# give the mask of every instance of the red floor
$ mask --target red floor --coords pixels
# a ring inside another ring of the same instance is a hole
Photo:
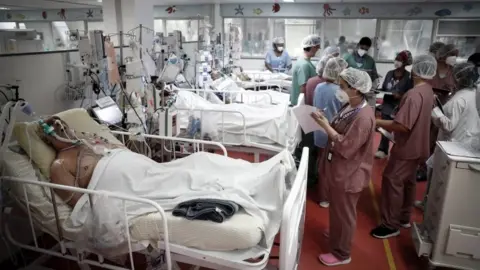
[[[427,262],[423,259],[419,259],[416,255],[409,229],[403,229],[400,236],[387,240],[380,240],[372,238],[369,234],[370,230],[378,224],[380,214],[378,208],[380,197],[382,172],[386,164],[386,160],[375,160],[372,178],[372,182],[370,188],[364,190],[359,202],[357,210],[358,214],[357,225],[357,229],[352,250],[352,262],[348,265],[336,267],[333,269],[346,270],[350,269],[381,270],[420,270],[427,269]],[[318,253],[328,252],[328,243],[322,233],[328,226],[328,209],[320,208],[313,200],[309,199],[307,203],[307,210],[301,259],[299,270],[305,270],[328,269],[317,260]],[[55,259],[48,262],[46,266],[55,269],[79,269],[76,265],[61,259]],[[425,183],[418,183],[417,194],[417,198],[420,199],[425,188]],[[416,209],[414,213],[413,221],[417,221],[421,220],[421,213]],[[375,142],[376,147],[379,141],[378,133]],[[272,260],[271,265],[277,265],[277,261]],[[142,263],[138,264],[136,262],[136,266],[142,269]],[[276,255],[274,250],[273,255]]]

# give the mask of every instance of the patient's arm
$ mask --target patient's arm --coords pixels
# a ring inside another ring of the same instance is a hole
[[[50,171],[52,183],[75,187],[75,177],[70,172],[65,169],[63,164],[64,160],[57,159],[53,163],[51,167],[51,171]],[[81,193],[74,193],[70,191],[55,189],[55,191],[65,203],[72,207],[76,206],[75,205],[82,195]]]

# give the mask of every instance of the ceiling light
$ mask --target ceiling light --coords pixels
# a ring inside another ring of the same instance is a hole
[[[285,2],[294,2],[296,0],[282,0]]]
[[[97,2],[101,3],[103,1],[101,0],[97,0]]]
[[[0,10],[9,10],[11,8],[4,7],[0,7]]]

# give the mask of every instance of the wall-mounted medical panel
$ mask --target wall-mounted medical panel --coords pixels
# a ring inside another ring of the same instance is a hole
[[[403,3],[387,4],[370,3],[368,4],[343,4],[297,3],[291,4],[287,3],[257,4],[221,4],[221,15],[224,17],[280,17],[284,18],[288,17],[303,18],[309,17],[314,18],[324,17],[341,18],[386,18],[390,19],[397,18],[462,18],[474,18],[480,16],[480,4],[466,3]]]

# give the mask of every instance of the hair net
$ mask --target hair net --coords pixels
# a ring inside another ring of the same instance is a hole
[[[397,54],[397,58],[401,58],[401,62],[406,66],[407,65],[411,65],[413,61],[413,58],[411,52],[407,50],[404,50]]]
[[[334,57],[328,55],[323,57],[318,61],[318,62],[316,66],[316,71],[318,75],[323,76],[324,69],[328,61],[329,60]]]
[[[274,38],[272,43],[275,44],[284,44],[285,42],[284,38],[282,37],[276,37]]]
[[[326,48],[323,53],[322,57],[325,56],[337,54],[340,54],[340,48],[335,46],[330,46]]]
[[[473,64],[469,63],[461,63],[454,66],[453,71],[454,78],[459,89],[462,88],[473,88],[476,83],[478,79],[478,75],[476,71],[476,67]]]
[[[371,90],[372,86],[372,82],[370,77],[367,72],[356,69],[350,67],[350,68],[345,69],[341,72],[339,76],[349,84],[352,88],[356,89],[362,93],[365,94],[369,92]]]
[[[339,57],[335,57],[328,60],[323,70],[323,72],[322,77],[325,79],[332,80],[336,81],[337,80],[340,73],[346,68],[347,68],[348,64],[345,60]]]
[[[446,45],[442,42],[435,42],[431,44],[429,48],[429,52],[434,55],[436,55],[437,51],[442,47]]]
[[[456,54],[457,52],[455,45],[451,44],[446,44],[448,45],[441,46],[437,51],[435,55],[436,60],[440,59],[445,58],[452,54]]]
[[[307,48],[314,47],[320,45],[321,45],[321,40],[320,36],[316,35],[310,35],[306,37],[305,37],[302,42],[302,48]]]
[[[435,58],[433,56],[429,55],[419,55],[414,58],[413,61],[412,70],[411,68],[412,73],[424,79],[432,79],[436,74],[437,66],[437,62]]]

